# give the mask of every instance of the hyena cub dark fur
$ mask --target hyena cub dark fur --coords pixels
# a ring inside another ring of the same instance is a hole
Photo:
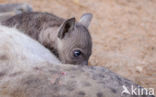
[[[75,18],[65,19],[58,17],[52,14],[47,13],[35,12],[26,12],[28,13],[23,13],[12,17],[2,22],[2,24],[11,27],[16,26],[17,28],[25,33],[38,41],[53,52],[61,61],[62,63],[69,64],[75,64],[88,65],[88,61],[90,56],[92,52],[92,42],[91,37],[88,30],[88,27],[90,23],[92,18],[92,14],[88,13],[83,14],[79,22],[76,22]]]

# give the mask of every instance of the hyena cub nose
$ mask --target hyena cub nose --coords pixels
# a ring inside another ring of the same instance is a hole
[[[92,14],[88,13],[85,14],[81,17],[79,22],[76,22],[75,18],[71,18],[66,20],[60,27],[58,31],[58,37],[57,41],[58,47],[57,45],[58,53],[60,60],[64,63],[77,64],[84,65],[88,65],[88,61],[90,56],[92,52],[92,41],[88,28],[92,18]]]

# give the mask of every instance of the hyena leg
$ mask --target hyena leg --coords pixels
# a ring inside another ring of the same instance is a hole
[[[20,14],[24,12],[32,12],[32,7],[26,3],[22,3],[24,4],[0,4],[0,21],[2,21],[11,17],[17,14]]]
[[[24,12],[31,12],[32,10],[32,9],[31,5],[30,5],[26,3],[20,3],[22,4],[18,3],[20,4],[0,4],[0,13],[5,12],[11,12],[12,11],[18,14]]]

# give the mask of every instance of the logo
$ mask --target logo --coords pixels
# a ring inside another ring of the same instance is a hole
[[[122,85],[123,91],[121,93],[122,97],[124,94],[131,95],[154,95],[154,88],[147,88],[135,87],[132,85],[129,90],[124,84],[123,87]]]

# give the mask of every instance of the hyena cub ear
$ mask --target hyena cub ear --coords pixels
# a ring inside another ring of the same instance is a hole
[[[59,29],[58,36],[60,39],[63,39],[65,35],[73,30],[74,30],[75,24],[76,21],[74,17],[69,19],[68,19],[63,23]]]
[[[80,23],[86,27],[87,28],[88,28],[93,16],[91,13],[86,13],[82,15],[79,22]]]

